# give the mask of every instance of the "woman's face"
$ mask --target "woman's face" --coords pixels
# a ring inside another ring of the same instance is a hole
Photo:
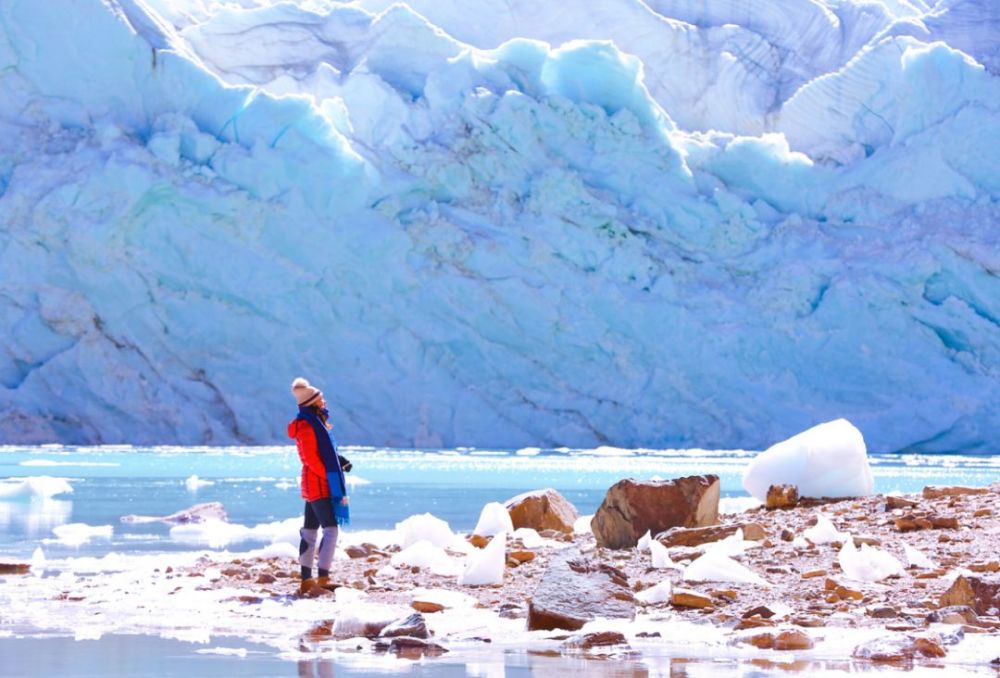
[[[326,403],[325,399],[321,394],[315,403],[315,406],[321,409],[326,408]]]

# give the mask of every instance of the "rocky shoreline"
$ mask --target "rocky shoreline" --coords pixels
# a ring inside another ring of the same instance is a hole
[[[629,644],[655,642],[659,634],[647,624],[633,624],[636,633],[578,630],[592,617],[630,618],[633,622],[684,621],[711,626],[729,643],[768,652],[790,650],[807,653],[822,651],[825,632],[834,629],[867,629],[879,632],[842,659],[901,664],[939,660],[969,635],[983,634],[1000,639],[1000,548],[1000,483],[986,488],[926,488],[921,495],[795,501],[785,508],[754,508],[739,514],[721,515],[717,527],[675,528],[657,536],[678,568],[654,568],[650,553],[636,548],[608,549],[597,545],[594,535],[542,530],[542,544],[528,547],[521,539],[507,539],[507,566],[502,585],[458,586],[454,576],[435,575],[423,567],[394,568],[390,577],[384,569],[400,546],[367,544],[347,547],[348,559],[336,562],[335,578],[342,586],[316,601],[317,623],[300,639],[301,650],[316,650],[333,641],[364,637],[374,642],[362,647],[413,656],[446,652],[451,642],[493,641],[475,631],[433,636],[434,616],[450,612],[442,591],[473,597],[477,608],[523,625],[525,632],[537,628],[532,638],[552,641],[567,649],[614,648],[627,651]],[[815,544],[802,537],[816,523],[819,510],[839,530],[852,532],[854,545],[879,548],[905,561],[903,543],[924,553],[935,567],[911,567],[880,582],[855,581],[845,576],[839,561],[841,542]],[[263,600],[295,598],[299,582],[292,563],[282,559],[238,559],[210,564],[218,574],[204,586],[215,588],[253,588],[256,593],[239,597],[249,613]],[[753,544],[736,559],[765,580],[766,585],[683,581],[681,568],[702,554],[705,544],[734,533],[739,527]],[[375,603],[412,610],[410,615],[346,626],[323,616],[324,605],[349,593]],[[641,593],[666,581],[673,587],[667,600],[643,603]],[[545,606],[571,608],[560,620],[545,619],[533,608]],[[167,577],[199,577],[209,563],[163,575]],[[545,598],[553,590],[562,591],[555,603]],[[481,547],[489,539],[469,537]]]

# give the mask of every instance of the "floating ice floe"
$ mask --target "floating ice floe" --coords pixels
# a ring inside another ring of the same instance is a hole
[[[683,567],[674,562],[670,557],[667,548],[656,539],[651,539],[648,544],[649,550],[651,557],[651,567],[659,569],[683,569]]]
[[[514,531],[509,512],[504,505],[497,502],[491,502],[484,505],[475,528],[473,534],[486,537],[491,537],[500,533],[510,533]]]
[[[776,484],[788,484],[797,486],[800,497],[850,497],[871,495],[874,490],[873,475],[868,461],[866,446],[860,431],[844,418],[816,426],[774,445],[758,455],[751,461],[743,475],[743,486],[756,500],[765,501],[769,486]]]
[[[654,604],[666,602],[670,600],[672,589],[672,585],[669,579],[658,583],[654,586],[640,591],[635,594],[635,598],[640,601],[647,604]]]
[[[73,488],[66,479],[46,476],[36,476],[21,478],[0,480],[0,500],[15,499],[46,499],[73,492]]]
[[[844,543],[838,555],[838,561],[846,577],[858,581],[875,582],[880,581],[890,576],[903,574],[904,569],[900,561],[886,551],[862,544],[860,550],[855,547],[853,539],[848,538]]]
[[[813,544],[825,544],[835,542],[847,542],[850,538],[850,534],[845,532],[838,531],[829,519],[822,512],[817,512],[817,524],[803,531],[803,537]]]
[[[908,565],[924,569],[935,569],[937,566],[925,553],[907,543],[903,542],[902,546]]]
[[[500,532],[481,550],[468,556],[466,566],[458,581],[460,585],[472,586],[502,584],[506,565],[506,532]]]
[[[214,485],[214,481],[202,480],[196,474],[186,478],[185,485],[189,492],[195,492],[200,488]]]
[[[71,523],[58,526],[52,529],[57,538],[55,541],[64,545],[76,547],[88,542],[93,538],[110,539],[113,534],[113,528],[111,525],[99,526],[93,526],[82,523]]]
[[[462,572],[462,565],[445,552],[443,548],[439,547],[427,540],[419,540],[391,556],[390,563],[395,567],[410,566],[429,570],[433,573],[444,576],[456,576]]]
[[[371,481],[359,476],[350,473],[345,475],[345,477],[348,488],[353,488],[361,486],[370,485]]]
[[[234,542],[242,541],[252,537],[252,533],[249,527],[213,519],[202,522],[177,525],[171,527],[169,532],[171,539],[180,543],[198,545],[204,545],[213,548],[222,548]]]
[[[428,513],[411,516],[395,525],[400,545],[405,548],[420,541],[427,541],[436,546],[442,548],[448,547],[455,539],[455,535],[447,522]]]
[[[767,581],[745,566],[737,562],[720,552],[714,552],[710,551],[697,558],[684,569],[683,577],[685,581],[696,582],[702,582],[707,581],[718,582],[743,583],[761,585],[768,585]]]

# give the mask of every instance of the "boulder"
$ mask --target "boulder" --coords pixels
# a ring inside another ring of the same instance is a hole
[[[955,579],[952,585],[942,596],[940,600],[941,607],[958,606],[970,606],[978,615],[996,615],[1000,609],[1000,576],[994,575],[961,575]]]
[[[430,638],[424,617],[421,614],[417,613],[402,619],[392,622],[381,630],[379,636],[385,638],[403,636],[424,639]]]
[[[578,630],[586,623],[598,617],[634,619],[636,604],[624,573],[608,565],[589,560],[577,551],[554,557],[529,601],[527,621],[527,630],[550,630],[555,629]]]
[[[738,530],[743,529],[743,540],[754,541],[762,541],[767,535],[763,525],[753,522],[745,522],[697,528],[673,528],[662,533],[656,535],[656,539],[666,547],[692,547],[721,540],[732,535]]]
[[[591,526],[598,546],[619,549],[636,547],[640,537],[647,531],[657,534],[673,527],[702,527],[717,524],[720,492],[719,478],[716,474],[685,477],[668,481],[639,481],[627,479],[618,482],[610,488],[591,522]]]
[[[856,659],[861,659],[879,663],[888,663],[910,665],[915,656],[932,657],[942,657],[946,655],[946,650],[941,646],[940,638],[930,635],[917,637],[909,636],[888,636],[874,639],[856,647],[851,655]]]
[[[530,528],[540,532],[544,530],[555,530],[562,533],[573,533],[573,523],[578,519],[577,509],[567,500],[553,489],[542,489],[518,495],[506,501],[505,506],[509,513],[514,529]]]
[[[769,486],[766,497],[765,504],[765,509],[777,509],[792,508],[796,506],[799,498],[797,485],[778,484]]]

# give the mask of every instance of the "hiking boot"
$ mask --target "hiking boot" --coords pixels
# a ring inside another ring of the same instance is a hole
[[[321,576],[316,579],[316,585],[322,588],[327,591],[333,592],[338,588],[342,586],[341,584],[333,583],[329,577]]]
[[[298,590],[298,596],[301,598],[315,598],[329,594],[330,590],[321,585],[317,579],[310,579],[301,580]]]

